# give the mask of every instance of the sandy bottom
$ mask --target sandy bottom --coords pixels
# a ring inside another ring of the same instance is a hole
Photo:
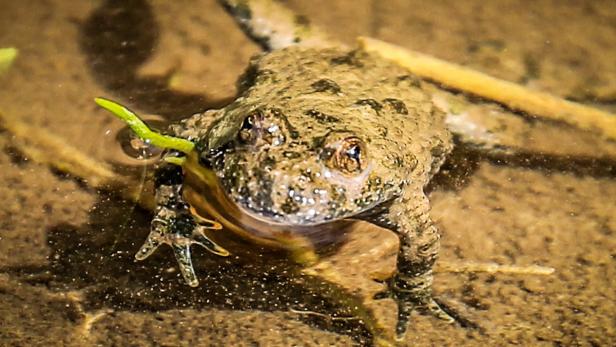
[[[14,145],[8,132],[2,131],[0,141],[0,346],[60,345],[171,346],[291,346],[350,345],[367,343],[365,329],[319,293],[280,269],[233,259],[222,261],[196,250],[202,285],[195,290],[182,285],[169,248],[137,264],[132,258],[148,231],[149,214],[104,192],[93,191],[87,184],[24,157]],[[441,261],[453,264],[484,262],[523,266],[537,264],[556,269],[550,276],[436,272],[434,290],[437,297],[479,327],[472,329],[442,323],[430,317],[415,316],[404,344],[418,346],[502,345],[607,346],[616,344],[616,187],[614,159],[592,160],[593,151],[616,159],[615,146],[588,134],[565,136],[556,131],[545,138],[537,131],[528,141],[528,148],[556,153],[565,146],[586,148],[583,159],[551,156],[505,162],[456,151],[430,189],[434,217],[443,234]],[[87,1],[34,0],[26,2],[6,1],[0,6],[0,47],[16,46],[21,53],[12,69],[1,78],[0,113],[46,129],[100,161],[118,149],[110,132],[119,125],[91,102],[94,96],[111,96],[144,114],[155,113],[174,120],[204,109],[223,105],[234,95],[234,81],[258,47],[248,41],[214,1]],[[377,37],[536,88],[610,109],[616,109],[616,7],[612,1],[574,2],[541,1],[455,2],[393,1],[289,1],[289,5],[349,45],[358,34]],[[362,228],[330,260],[345,270],[342,286],[368,294],[380,288],[366,277],[370,273],[391,271],[395,260],[395,237],[386,231]],[[379,317],[390,324],[395,314],[392,302],[373,303]]]

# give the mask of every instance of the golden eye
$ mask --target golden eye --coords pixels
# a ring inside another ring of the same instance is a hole
[[[357,174],[364,170],[366,165],[366,150],[365,145],[358,137],[348,137],[343,140],[336,149],[331,158],[333,167],[346,174]]]

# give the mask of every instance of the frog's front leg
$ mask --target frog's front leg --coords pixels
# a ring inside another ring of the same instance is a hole
[[[192,213],[190,207],[184,200],[182,193],[183,174],[181,167],[169,164],[158,169],[156,176],[156,205],[155,216],[152,221],[150,234],[135,256],[136,260],[142,260],[148,257],[164,242],[172,247],[181,272],[188,285],[196,287],[199,283],[192,264],[190,248],[192,244],[200,245],[212,253],[222,256],[230,255],[227,251],[205,236],[205,229],[221,229],[220,224],[204,219]]]
[[[375,224],[390,229],[398,235],[400,243],[395,274],[385,282],[389,287],[384,291],[378,294],[375,298],[393,298],[398,304],[398,319],[396,327],[396,334],[398,339],[402,339],[407,329],[408,322],[411,314],[414,310],[428,312],[439,318],[449,322],[454,322],[453,318],[444,311],[440,307],[432,297],[433,266],[437,258],[440,245],[440,234],[428,215],[429,203],[423,192],[408,192],[404,196],[397,199],[388,210],[367,219]]]

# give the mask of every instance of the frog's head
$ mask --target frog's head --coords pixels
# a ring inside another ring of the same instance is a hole
[[[385,181],[379,174],[378,162],[372,157],[366,140],[347,128],[337,128],[331,124],[326,127],[310,126],[302,129],[295,128],[280,109],[272,108],[253,108],[242,106],[236,109],[232,107],[222,110],[223,114],[211,127],[205,136],[197,142],[196,148],[199,152],[202,165],[213,170],[226,191],[227,197],[240,206],[243,211],[257,218],[273,222],[294,225],[316,224],[355,216],[393,198],[398,194],[401,187]]]
[[[354,217],[390,201],[401,193],[402,185],[400,179],[392,180],[386,173],[392,171],[383,166],[383,158],[376,158],[370,152],[367,142],[354,131],[346,127],[307,125],[305,129],[296,129],[279,109],[232,105],[222,110],[220,115],[202,138],[188,140],[181,138],[159,134],[150,130],[134,113],[121,105],[106,99],[97,98],[96,102],[126,122],[136,134],[146,142],[161,148],[171,149],[187,154],[196,154],[202,169],[213,172],[224,189],[227,200],[235,204],[245,213],[257,219],[280,224],[303,226]],[[183,159],[169,156],[168,162],[183,165]]]

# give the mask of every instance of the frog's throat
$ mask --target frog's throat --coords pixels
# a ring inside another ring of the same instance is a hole
[[[127,124],[141,140],[156,147],[164,149],[173,149],[188,154],[194,149],[194,143],[185,139],[161,134],[150,129],[138,115],[124,106],[118,103],[108,99],[97,97],[94,100],[98,105],[107,110]]]
[[[354,222],[349,220],[343,220],[315,225],[292,225],[265,220],[246,211],[228,198],[214,171],[204,167],[199,162],[196,151],[188,154],[183,166],[185,173],[185,183],[183,191],[185,201],[200,214],[205,215],[222,224],[225,230],[229,231],[245,240],[268,247],[286,250],[294,252],[312,243],[308,235],[317,228],[325,233],[332,232],[332,233],[341,232]]]

